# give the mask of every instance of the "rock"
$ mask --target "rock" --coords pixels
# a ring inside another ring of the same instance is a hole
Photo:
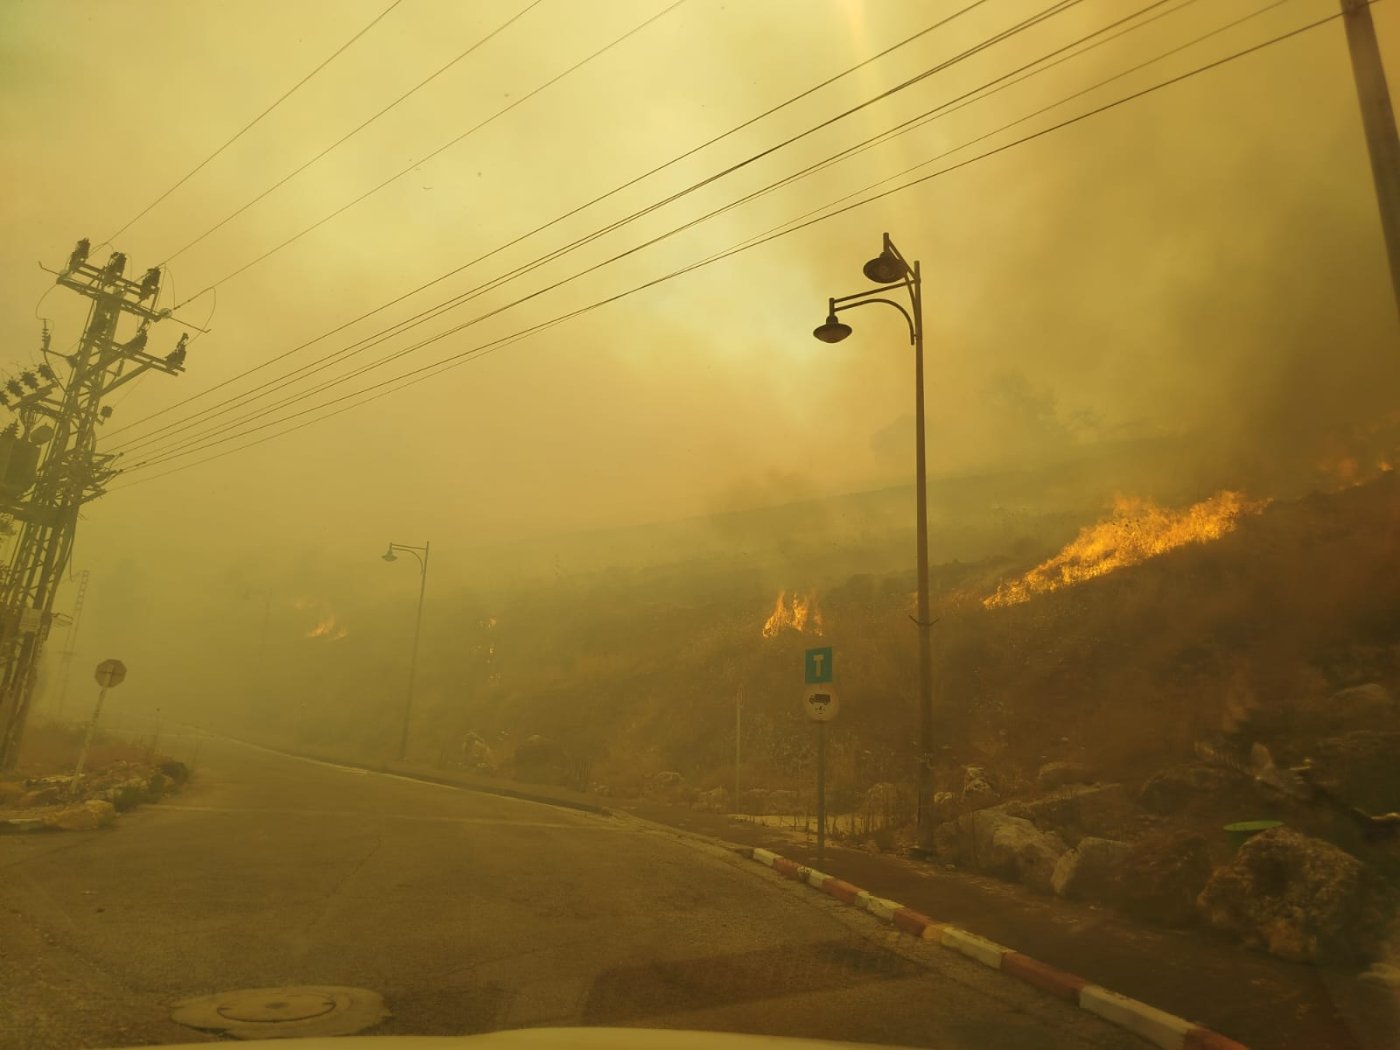
[[[1037,891],[1048,894],[1052,892],[1052,879],[1056,863],[1067,847],[1056,834],[1042,832],[1026,819],[1009,815],[997,809],[984,809],[973,813],[974,863],[978,870],[1002,878],[1019,882]]]
[[[84,803],[68,806],[44,816],[44,823],[48,826],[59,830],[72,831],[84,831],[93,830],[109,825],[115,817],[115,807],[109,802],[102,800],[89,800]]]
[[[1316,697],[1294,703],[1292,712],[1295,731],[1304,735],[1324,736],[1328,734],[1360,729],[1400,729],[1400,704],[1393,693],[1384,686],[1377,683],[1369,683],[1341,690],[1325,698]]]
[[[157,771],[150,774],[146,782],[146,789],[148,800],[158,800],[173,789],[175,783],[164,773]]]
[[[1162,770],[1150,777],[1143,785],[1138,794],[1138,804],[1153,814],[1164,816],[1180,813],[1198,799],[1208,798],[1225,786],[1229,776],[1221,770],[1210,766],[1178,766]]]
[[[63,793],[59,787],[45,787],[37,790],[29,791],[19,799],[18,805],[23,808],[28,808],[56,804],[62,801]]]
[[[1212,874],[1207,841],[1198,834],[1186,832],[1170,832],[1146,838],[1132,845],[1119,870],[1119,900],[1125,911],[1137,918],[1169,927],[1189,926],[1197,920],[1196,899]]]
[[[985,768],[977,766],[966,766],[964,770],[964,781],[961,796],[964,800],[988,801],[995,800],[998,796],[990,776]]]
[[[1374,963],[1369,969],[1359,975],[1359,980],[1395,989],[1400,989],[1400,966],[1383,963]]]
[[[1069,899],[1100,901],[1108,901],[1115,898],[1120,867],[1130,850],[1128,843],[1093,837],[1084,837],[1075,849],[1064,854],[1058,860],[1050,882],[1055,895]]]
[[[1086,835],[1103,838],[1115,838],[1123,835],[1126,826],[1132,824],[1139,817],[1124,787],[1117,784],[1101,785],[1072,785],[1058,789],[1054,794],[1034,801],[1005,803],[1001,808],[1011,815],[1028,819],[1043,831],[1053,831],[1071,844],[1075,844]]]
[[[1040,787],[1046,789],[1053,789],[1072,784],[1089,784],[1094,782],[1094,776],[1089,767],[1083,763],[1068,761],[1052,761],[1041,765],[1037,774],[1037,782]]]
[[[1365,961],[1376,953],[1384,926],[1380,880],[1374,871],[1349,854],[1324,841],[1308,837],[1288,828],[1275,828],[1252,837],[1241,846],[1232,863],[1216,872],[1199,896],[1199,908],[1210,925],[1238,935],[1244,943],[1291,961],[1350,965]]]
[[[671,771],[663,771],[655,774],[652,778],[652,783],[656,788],[664,790],[679,786],[684,783],[684,777],[679,772]]]
[[[697,793],[692,803],[693,808],[709,812],[723,813],[729,811],[729,793],[722,785]]]
[[[1373,814],[1400,811],[1400,765],[1394,758],[1400,751],[1400,732],[1385,732],[1363,729],[1317,740],[1309,751],[1315,765],[1314,781],[1348,804]]]
[[[125,812],[147,800],[147,786],[144,780],[134,779],[119,783],[107,789],[104,793],[105,797],[115,808],[119,812]]]
[[[463,739],[461,751],[461,767],[469,771],[486,774],[496,773],[498,763],[494,753],[485,740],[475,733],[470,733]]]
[[[159,763],[157,767],[158,771],[168,777],[176,786],[182,786],[188,781],[190,774],[189,767],[183,762],[176,760],[166,760]]]
[[[955,865],[966,862],[963,846],[963,836],[956,821],[947,821],[937,825],[934,830],[934,850],[938,858],[949,864]]]

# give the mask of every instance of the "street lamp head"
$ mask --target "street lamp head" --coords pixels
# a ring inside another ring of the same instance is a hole
[[[903,280],[908,272],[908,266],[886,246],[880,255],[864,264],[862,271],[866,278],[877,284],[890,284]]]
[[[397,560],[392,543],[382,557],[387,562],[392,562]]]
[[[832,344],[842,341],[852,333],[852,327],[839,321],[834,312],[829,314],[826,323],[813,330],[814,337],[824,342]]]

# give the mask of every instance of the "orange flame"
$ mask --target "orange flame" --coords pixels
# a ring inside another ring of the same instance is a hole
[[[1213,541],[1232,531],[1241,515],[1261,511],[1268,501],[1249,501],[1239,492],[1223,491],[1182,511],[1165,510],[1145,500],[1117,497],[1112,515],[1108,520],[1081,530],[1077,537],[1056,556],[1035,567],[1019,579],[1002,583],[994,594],[982,600],[987,608],[1017,604],[1043,593],[1101,576],[1123,567],[1134,565],[1183,545]]]
[[[789,628],[801,633],[810,633],[821,637],[823,627],[822,616],[814,595],[810,594],[804,596],[794,593],[789,603],[786,591],[780,591],[775,601],[774,608],[762,628],[762,637],[773,638],[784,628]]]
[[[333,641],[343,639],[348,636],[348,629],[342,626],[338,628],[334,614],[325,614],[318,623],[305,634],[305,638],[327,638]]]

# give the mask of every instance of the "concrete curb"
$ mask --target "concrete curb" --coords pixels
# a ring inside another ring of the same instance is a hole
[[[802,882],[845,903],[850,904],[922,940],[932,941],[1076,1005],[1167,1050],[1248,1050],[1244,1045],[1203,1027],[1063,971],[951,924],[941,923],[896,902],[880,898],[842,880],[794,862],[765,849],[742,847],[735,851],[789,878]]]
[[[612,816],[613,812],[606,807],[585,801],[514,788],[510,786],[460,779],[411,767],[392,764],[368,765],[273,747],[209,730],[199,729],[209,735],[286,757],[370,773],[385,774],[418,781],[591,813],[603,816]]]
[[[449,776],[416,770],[412,768],[389,765],[382,768],[359,767],[371,772],[380,772],[415,780],[533,802],[605,816],[612,816],[612,811],[606,807],[585,801],[566,798],[499,785],[455,779]]]

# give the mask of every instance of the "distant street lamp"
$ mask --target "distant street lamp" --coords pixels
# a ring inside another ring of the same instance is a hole
[[[919,850],[929,853],[933,844],[932,811],[933,780],[932,773],[933,741],[932,679],[928,566],[922,299],[920,262],[907,263],[886,232],[881,253],[863,266],[864,276],[881,287],[829,300],[828,320],[812,332],[817,339],[834,345],[851,335],[853,328],[837,319],[838,312],[875,302],[895,307],[905,318],[915,352],[916,527],[918,590],[917,624],[919,635],[920,718],[917,829]],[[900,288],[909,295],[912,312],[898,302],[879,294]]]
[[[397,561],[397,552],[406,552],[412,554],[420,563],[420,592],[417,610],[408,684],[398,757],[401,762],[405,759],[412,708],[417,659],[425,593],[430,545],[426,540],[423,546],[419,547],[390,543],[386,552],[382,557],[387,562]]]

